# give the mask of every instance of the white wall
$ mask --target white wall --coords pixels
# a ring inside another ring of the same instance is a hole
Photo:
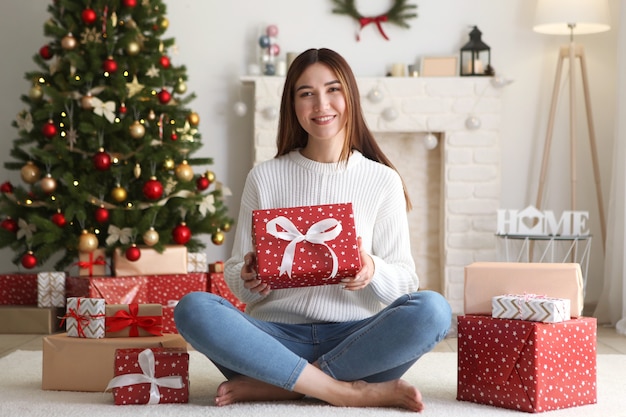
[[[391,40],[386,42],[371,25],[363,30],[360,43],[355,40],[356,22],[349,17],[331,14],[332,2],[328,0],[305,2],[289,0],[256,1],[252,0],[169,0],[167,4],[170,27],[165,36],[176,38],[180,53],[172,57],[173,63],[187,65],[189,78],[188,88],[199,96],[192,106],[201,116],[200,128],[205,146],[197,155],[213,157],[215,175],[232,189],[233,195],[228,203],[233,217],[237,217],[238,201],[251,160],[250,146],[252,127],[251,111],[242,119],[233,114],[232,105],[241,99],[251,105],[251,92],[243,88],[239,80],[255,53],[259,30],[270,23],[278,25],[281,51],[299,51],[312,47],[329,47],[343,54],[352,65],[357,76],[382,76],[392,62],[416,63],[423,55],[455,55],[467,40],[471,25],[477,25],[483,33],[483,39],[491,48],[492,64],[497,72],[516,80],[503,94],[502,143],[502,208],[521,208],[535,202],[538,176],[559,47],[568,38],[537,34],[531,31],[535,2],[527,0],[412,0],[418,7],[418,18],[409,21],[410,30],[386,24],[384,28]],[[36,68],[31,58],[47,40],[43,35],[43,24],[49,17],[47,10],[48,0],[9,0],[0,3],[0,92],[0,122],[4,153],[0,163],[4,163],[17,132],[10,125],[16,114],[24,107],[18,97],[28,91],[29,84],[24,78],[25,72]],[[608,198],[614,125],[616,48],[619,0],[609,0],[613,18],[612,31],[576,38],[586,49],[605,203]],[[594,301],[599,293],[603,263],[594,187],[582,104],[580,109],[578,210],[590,210],[593,220],[592,229],[595,236],[588,290],[588,301]],[[567,89],[560,102],[551,161],[554,168],[549,174],[548,195],[544,200],[544,207],[558,212],[569,207],[569,148],[567,144]],[[363,0],[357,2],[361,14],[378,14],[388,9],[392,2],[378,2],[381,6]],[[229,241],[219,248],[209,244],[208,253],[210,261],[225,259],[230,251]],[[0,271],[12,271],[17,268],[10,263],[12,252],[0,250]],[[6,171],[0,166],[0,180],[19,181],[19,173]]]

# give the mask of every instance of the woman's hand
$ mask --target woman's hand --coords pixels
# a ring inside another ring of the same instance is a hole
[[[375,268],[374,263],[371,257],[362,247],[362,238],[358,236],[357,241],[362,265],[361,269],[357,272],[355,277],[351,278],[344,278],[341,282],[345,290],[355,291],[363,289],[371,282]]]
[[[259,278],[255,268],[256,262],[256,256],[254,252],[249,252],[244,257],[244,264],[241,270],[240,276],[244,283],[244,287],[253,293],[257,293],[263,296],[269,295],[271,289],[267,283],[263,283]]]

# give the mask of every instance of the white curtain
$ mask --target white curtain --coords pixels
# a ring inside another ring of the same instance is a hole
[[[617,61],[617,85],[616,120],[614,144],[612,175],[610,184],[607,225],[606,250],[604,269],[604,286],[595,313],[599,323],[609,323],[615,325],[619,333],[626,335],[626,118],[622,116],[626,113],[626,28],[625,24],[620,24],[618,36]],[[626,22],[626,7],[620,7],[620,23]]]

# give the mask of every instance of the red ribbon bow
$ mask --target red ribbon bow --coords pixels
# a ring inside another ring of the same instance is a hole
[[[121,310],[117,311],[114,315],[106,318],[106,331],[111,332],[116,332],[124,329],[130,326],[129,337],[139,337],[139,328],[140,328],[156,336],[162,336],[162,316],[138,316],[139,307],[138,303],[132,303],[128,305],[129,307],[129,311]]]
[[[388,22],[388,15],[381,15],[374,17],[361,17],[359,20],[360,25],[359,34],[357,34],[357,41],[360,41],[360,31],[367,25],[371,23],[375,23],[379,31],[383,37],[387,40],[389,40],[388,36],[385,33],[382,27],[381,22]]]
[[[103,256],[98,256],[94,261],[93,257],[93,253],[89,253],[89,261],[78,261],[73,265],[77,265],[80,269],[89,269],[89,277],[93,276],[93,269],[94,265],[103,265],[107,264]]]

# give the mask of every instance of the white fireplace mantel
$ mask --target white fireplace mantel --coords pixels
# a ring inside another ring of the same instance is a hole
[[[472,262],[495,260],[496,252],[496,216],[500,203],[500,132],[501,88],[494,83],[491,77],[383,77],[379,78],[358,78],[362,107],[369,127],[375,133],[436,133],[440,136],[441,156],[440,259],[440,288],[450,303],[455,313],[463,313],[463,299],[464,267]],[[254,89],[254,146],[253,159],[255,164],[275,156],[278,115],[284,77],[242,77],[242,83]]]

